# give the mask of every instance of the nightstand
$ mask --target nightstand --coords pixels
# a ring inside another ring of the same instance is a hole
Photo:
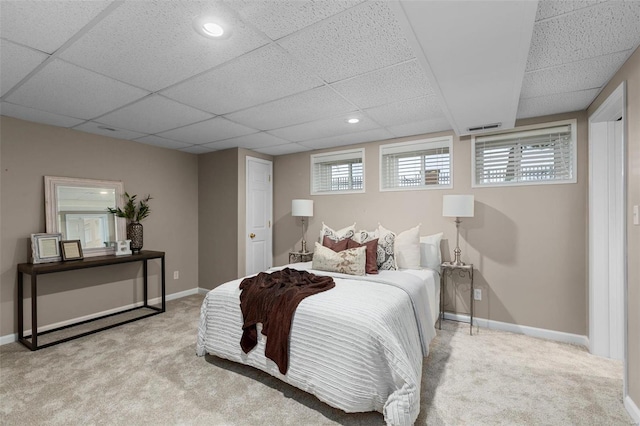
[[[446,276],[450,277],[455,273],[462,277],[468,276],[470,280],[470,334],[473,334],[474,297],[473,265],[473,264],[456,265],[450,262],[443,262],[441,265],[441,272],[440,283],[441,287],[440,292],[440,305],[439,328],[442,329],[442,322],[444,318],[444,294],[445,290]]]
[[[289,252],[289,263],[293,263],[304,262],[312,261],[313,256],[313,252]]]

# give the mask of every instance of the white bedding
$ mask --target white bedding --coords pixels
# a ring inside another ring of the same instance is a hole
[[[317,271],[309,269],[311,273],[334,276],[336,288],[306,298],[298,305],[293,321],[290,335],[289,368],[285,376],[280,373],[276,364],[264,356],[266,338],[259,333],[258,345],[246,355],[240,347],[243,321],[239,301],[241,279],[228,282],[210,291],[203,301],[197,339],[196,355],[202,356],[208,353],[260,369],[298,388],[313,394],[326,403],[347,412],[381,411],[387,423],[395,425],[412,425],[420,412],[420,389],[423,357],[427,355],[429,343],[435,335],[435,325],[439,287],[438,273],[432,270],[380,271],[380,274],[361,277]],[[311,262],[304,264],[286,265],[298,269],[311,268]]]

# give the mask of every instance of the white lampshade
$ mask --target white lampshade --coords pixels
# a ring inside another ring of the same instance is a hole
[[[474,195],[443,195],[443,211],[442,215],[446,217],[474,217]]]
[[[298,199],[294,199],[292,202],[292,216],[313,217],[313,200]]]

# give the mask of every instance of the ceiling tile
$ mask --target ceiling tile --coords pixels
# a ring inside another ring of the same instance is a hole
[[[338,82],[330,85],[336,90],[360,108],[367,108],[400,101],[407,99],[433,94],[433,89],[429,83],[426,75],[416,60],[407,62]]]
[[[178,103],[158,95],[153,95],[145,98],[135,103],[103,116],[99,118],[99,121],[113,126],[134,131],[153,134],[205,120],[212,117],[212,115]]]
[[[221,117],[215,117],[215,118],[172,130],[160,133],[159,136],[179,141],[188,142],[195,144],[204,144],[208,143],[257,132],[257,130],[233,122]]]
[[[269,133],[294,142],[299,142],[312,139],[316,139],[340,135],[368,130],[381,127],[362,113],[356,112],[352,113],[328,118],[306,123],[288,127],[272,130]],[[346,121],[350,118],[357,118],[361,121],[356,124],[350,124]]]
[[[322,81],[308,72],[303,66],[292,60],[290,56],[277,45],[272,44],[256,50],[211,71],[161,92],[165,96],[219,115],[239,110],[251,106],[284,97],[322,85]]]
[[[159,90],[232,59],[267,43],[268,39],[246,26],[222,3],[208,1],[131,1],[122,5],[61,54],[63,58],[87,68],[95,70],[122,81],[153,91]],[[193,19],[204,15],[216,16],[229,23],[232,32],[230,38],[219,40],[207,39],[193,29]]]
[[[186,148],[192,146],[193,144],[175,141],[157,136],[153,135],[148,135],[143,137],[135,139],[136,142],[142,143],[159,147],[173,149]]]
[[[602,87],[616,72],[632,52],[626,51],[598,57],[545,69],[526,73],[524,77],[520,98],[537,97],[556,93],[571,92]]]
[[[86,25],[111,3],[111,1],[0,1],[0,33],[3,38],[34,48],[47,53],[53,53],[71,37]]]
[[[96,122],[86,122],[73,128],[75,130],[121,139],[129,140],[137,138],[144,136],[144,134],[128,130],[120,129],[100,123]]]
[[[45,65],[41,70],[8,96],[7,100],[13,103],[58,114],[79,118],[90,119],[131,102],[148,94],[147,92],[59,60],[53,60]]]
[[[274,40],[278,39],[361,3],[364,0],[345,1],[329,0],[319,1],[299,0],[275,1],[235,0],[224,0],[227,4],[236,10],[244,20],[251,23]]]
[[[6,92],[18,83],[39,65],[47,59],[48,55],[4,40],[0,40],[0,50],[2,53],[0,56],[0,96],[4,96]]]
[[[600,89],[592,89],[583,91],[555,94],[533,98],[521,99],[519,104],[517,116],[518,119],[548,115],[559,113],[584,110],[587,108],[600,91]]]
[[[313,70],[327,82],[334,82],[347,78],[414,58],[413,53],[397,22],[394,15],[385,2],[372,2],[356,7],[278,42],[278,43]]]
[[[310,151],[312,148],[305,147],[295,143],[280,145],[271,147],[254,149],[254,151],[264,154],[273,156],[284,155],[301,152]]]
[[[388,126],[387,129],[396,137],[400,137],[439,132],[453,129],[446,118],[437,118],[430,120],[425,120],[392,126]]]
[[[538,0],[538,7],[536,17],[536,21],[546,19],[555,16],[564,14],[600,3],[605,2],[610,0],[573,0],[569,1],[547,0]]]
[[[617,52],[633,49],[640,43],[640,1],[623,2],[612,1],[536,23],[534,28],[526,71],[531,71]]]
[[[299,144],[314,149],[318,149],[334,147],[359,143],[384,140],[393,138],[395,136],[385,129],[375,129],[366,131],[348,134],[306,141]]]
[[[6,116],[17,118],[24,120],[51,125],[62,127],[71,127],[83,122],[84,120],[46,112],[5,102],[1,102],[0,105],[0,114]]]
[[[264,132],[260,132],[224,140],[205,145],[208,147],[219,149],[224,149],[237,147],[249,149],[264,148],[278,145],[289,144],[289,141],[277,137]]]
[[[216,149],[206,147],[202,145],[193,145],[193,146],[185,148],[180,148],[177,150],[181,151],[194,154],[202,154],[210,152],[216,151]]]
[[[364,111],[380,124],[384,126],[388,126],[408,123],[430,119],[443,118],[443,114],[436,96],[432,95],[408,100],[381,106],[368,109]]]
[[[260,130],[269,130],[315,120],[325,117],[348,112],[358,109],[327,87],[321,87],[241,111],[226,115],[229,119]]]

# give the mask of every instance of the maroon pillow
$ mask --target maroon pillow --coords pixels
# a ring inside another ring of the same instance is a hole
[[[350,240],[346,239],[338,240],[339,241],[334,240],[327,236],[324,236],[323,241],[323,246],[327,247],[336,252],[339,252],[347,249],[348,241]]]
[[[356,242],[352,239],[348,239],[347,249],[362,247],[362,246],[366,246],[366,260],[365,269],[366,273],[371,274],[378,274],[377,259],[377,254],[378,238],[361,244]]]

